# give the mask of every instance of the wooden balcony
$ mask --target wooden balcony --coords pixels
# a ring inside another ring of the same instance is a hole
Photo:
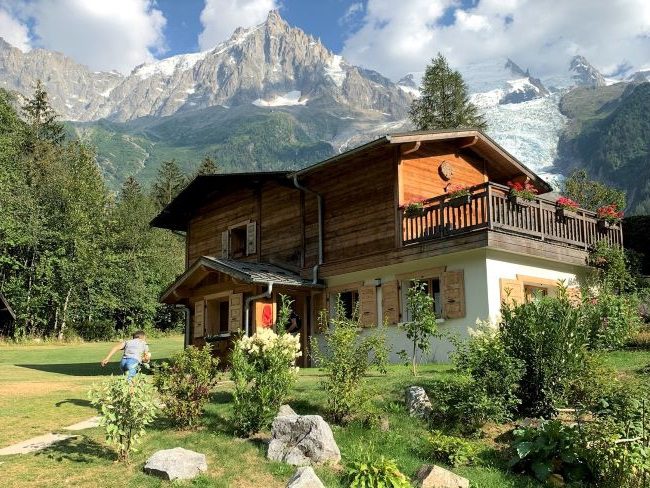
[[[595,213],[581,209],[569,216],[560,216],[554,201],[547,200],[540,196],[529,202],[525,201],[520,204],[512,202],[508,199],[509,187],[489,182],[470,188],[471,196],[468,202],[450,201],[446,195],[439,196],[423,201],[423,211],[417,215],[406,215],[404,209],[400,209],[400,216],[402,224],[402,245],[408,245],[442,239],[462,234],[488,230],[579,249],[587,250],[598,241],[605,240],[610,244],[621,245],[623,241],[621,224],[617,224],[606,228],[600,225]]]

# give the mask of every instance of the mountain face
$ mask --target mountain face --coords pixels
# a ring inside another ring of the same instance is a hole
[[[594,67],[581,55],[575,55],[571,61],[570,70],[573,74],[573,79],[577,86],[596,87],[606,86],[606,81],[603,75]]]

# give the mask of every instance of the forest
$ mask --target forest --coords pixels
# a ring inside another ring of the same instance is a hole
[[[168,329],[182,325],[183,312],[158,303],[158,298],[163,289],[184,270],[184,237],[149,227],[150,220],[186,185],[187,179],[173,160],[164,163],[150,188],[144,188],[133,178],[127,178],[118,192],[109,191],[97,165],[95,148],[67,135],[50,106],[47,94],[39,84],[30,99],[20,101],[7,91],[0,90],[0,289],[15,311],[16,322],[0,334],[13,337],[107,339],[133,329]],[[203,171],[217,171],[212,160],[206,160],[201,167]]]

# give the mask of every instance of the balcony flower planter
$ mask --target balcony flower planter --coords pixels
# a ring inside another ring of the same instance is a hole
[[[452,207],[457,208],[470,203],[471,201],[471,196],[472,195],[468,194],[467,195],[463,195],[450,198],[448,201],[448,205]]]
[[[597,215],[598,219],[597,222],[598,228],[601,232],[605,232],[609,229],[614,228],[620,221],[623,217],[623,212],[618,210],[617,204],[611,204],[609,205],[605,205],[597,209]]]
[[[424,205],[420,202],[408,203],[404,208],[404,215],[408,217],[416,217],[424,215]]]
[[[602,232],[606,232],[610,229],[615,228],[617,224],[617,222],[604,219],[598,219],[597,222],[598,230]]]
[[[528,206],[533,202],[527,198],[511,193],[509,194],[508,195],[508,200],[510,203],[519,207]]]
[[[557,207],[556,210],[556,215],[561,219],[573,218],[577,218],[578,217],[577,212],[563,207]]]
[[[523,183],[508,181],[507,186],[511,189],[508,195],[508,199],[511,203],[520,207],[525,206],[529,206],[533,201],[538,192],[535,186],[528,182]]]

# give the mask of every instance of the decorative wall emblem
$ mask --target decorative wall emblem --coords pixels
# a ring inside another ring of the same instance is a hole
[[[453,174],[453,169],[452,164],[445,160],[440,164],[439,169],[440,176],[445,180],[449,180],[452,178]]]

